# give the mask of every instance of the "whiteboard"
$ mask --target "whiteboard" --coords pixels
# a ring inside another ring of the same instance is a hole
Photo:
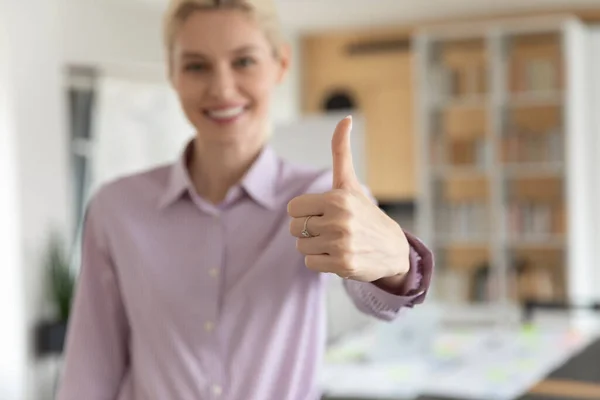
[[[308,116],[293,122],[276,125],[273,134],[270,139],[270,144],[278,155],[287,160],[319,169],[332,168],[331,140],[335,127],[339,121],[348,115],[348,113],[329,113],[320,115]],[[356,173],[359,180],[364,183],[366,182],[365,151],[365,144],[364,135],[365,129],[364,118],[358,114],[353,114],[353,128],[351,136],[352,153]]]

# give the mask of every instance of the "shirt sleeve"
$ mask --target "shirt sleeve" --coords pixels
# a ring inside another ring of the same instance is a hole
[[[345,289],[355,305],[360,311],[382,320],[393,320],[398,316],[403,308],[412,308],[415,304],[420,304],[425,300],[430,284],[434,264],[432,252],[418,239],[410,233],[404,232],[410,244],[410,266],[403,286],[397,295],[383,290],[371,283],[351,280],[344,280]]]
[[[117,281],[117,277],[101,225],[103,220],[97,199],[94,199],[87,210],[82,241],[82,263],[68,328],[65,349],[64,369],[57,397],[58,400],[97,400],[116,399],[128,364],[127,347],[129,329]]]

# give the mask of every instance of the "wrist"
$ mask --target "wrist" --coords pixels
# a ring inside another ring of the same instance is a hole
[[[399,274],[391,276],[378,279],[371,283],[383,290],[396,295],[402,295],[405,291],[407,273],[399,273]]]

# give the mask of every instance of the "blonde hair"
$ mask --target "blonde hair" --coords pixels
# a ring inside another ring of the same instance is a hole
[[[274,49],[275,54],[279,54],[280,47],[284,42],[282,31],[274,0],[170,0],[164,19],[164,40],[168,55],[171,54],[175,38],[181,26],[193,12],[201,10],[234,9],[238,9],[246,12],[254,18],[264,32]]]

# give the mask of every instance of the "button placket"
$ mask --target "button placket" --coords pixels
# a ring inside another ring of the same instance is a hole
[[[206,320],[202,321],[203,339],[206,343],[204,347],[203,357],[206,364],[211,366],[211,370],[209,375],[206,389],[208,397],[214,399],[221,399],[224,395],[225,374],[224,356],[221,351],[220,337],[217,333],[219,326],[222,299],[223,281],[223,266],[225,254],[226,239],[224,223],[222,212],[211,214],[211,227],[212,237],[211,242],[212,246],[211,251],[215,252],[210,262],[213,263],[207,265],[204,273],[214,296],[211,301],[207,306]]]

